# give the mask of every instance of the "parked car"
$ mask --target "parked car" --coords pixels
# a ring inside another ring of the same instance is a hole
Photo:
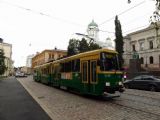
[[[160,78],[155,76],[145,75],[142,75],[138,76],[130,80],[128,80],[124,81],[124,85],[126,88],[139,89],[145,90],[156,91],[160,91]]]
[[[15,77],[28,77],[22,72],[16,72]]]

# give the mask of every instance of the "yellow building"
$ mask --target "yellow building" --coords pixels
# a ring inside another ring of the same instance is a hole
[[[12,53],[12,45],[7,43],[5,43],[4,44],[3,39],[0,38],[0,50],[1,48],[4,52],[5,60],[5,64],[7,68],[7,69],[4,74],[4,76],[8,76],[13,74],[13,66]]]
[[[31,74],[32,72],[32,71],[31,67],[23,66],[22,66],[20,70],[22,72],[27,75]]]
[[[52,50],[47,50],[47,49],[41,52],[42,53],[37,53],[32,59],[32,68],[38,65],[40,65],[53,60],[56,60],[63,57],[67,55],[67,51],[65,50],[60,50],[56,49]]]

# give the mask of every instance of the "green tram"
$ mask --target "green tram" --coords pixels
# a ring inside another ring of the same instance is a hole
[[[91,95],[100,96],[104,94],[105,93],[109,93],[113,94],[117,91],[122,92],[124,91],[123,82],[122,84],[123,78],[123,73],[119,68],[117,56],[117,52],[112,50],[104,49],[100,49],[98,50],[91,51],[83,53],[82,53],[68,57],[57,60],[38,66],[37,65],[34,69],[34,73],[33,77],[35,81],[39,82],[53,86],[78,92],[82,94],[87,94]]]

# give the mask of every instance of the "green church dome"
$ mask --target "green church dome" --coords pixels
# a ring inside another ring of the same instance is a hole
[[[88,26],[88,27],[93,26],[99,27],[98,26],[94,21],[93,19],[92,21]]]

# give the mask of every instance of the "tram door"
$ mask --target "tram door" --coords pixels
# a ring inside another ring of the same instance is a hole
[[[82,61],[81,65],[82,79],[83,88],[83,92],[87,93],[90,92],[89,83],[90,85],[89,78],[89,72],[90,74],[89,70],[90,72],[89,61],[85,60],[87,61]]]
[[[82,77],[82,83],[84,84],[83,87],[84,92],[89,92],[87,93],[94,92],[95,91],[95,87],[92,87],[95,85],[96,79],[97,78],[96,75],[96,68],[97,64],[96,61],[92,60],[91,61],[89,60],[87,61],[82,61],[81,67]]]
[[[96,94],[96,89],[97,79],[97,75],[96,71],[97,65],[97,61],[95,60],[91,60],[90,63],[90,92],[94,94],[95,92]]]

